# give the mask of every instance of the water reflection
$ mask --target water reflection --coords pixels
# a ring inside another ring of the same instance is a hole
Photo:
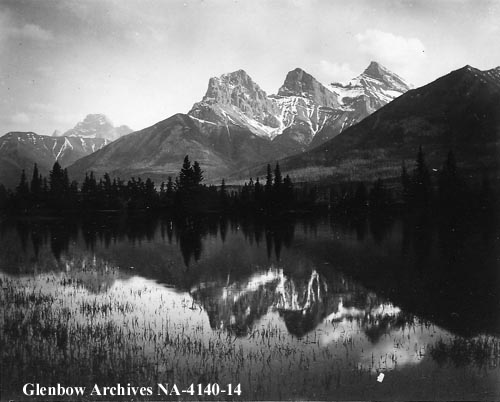
[[[340,387],[341,379],[332,375],[333,366],[354,373],[347,381],[363,382],[362,374],[394,369],[404,376],[403,367],[437,364],[451,370],[449,362],[468,366],[482,364],[497,371],[499,355],[498,295],[495,234],[455,226],[453,231],[432,223],[367,219],[349,220],[300,219],[283,222],[240,220],[223,217],[179,220],[144,216],[139,219],[101,216],[78,223],[59,220],[4,222],[0,228],[0,268],[3,282],[22,289],[25,295],[45,294],[54,300],[59,298],[66,312],[76,321],[74,333],[90,322],[113,326],[102,330],[118,338],[114,328],[129,327],[140,339],[142,358],[157,361],[159,348],[155,340],[168,329],[167,346],[206,349],[211,354],[216,343],[237,361],[244,354],[253,370],[267,372],[259,365],[265,361],[270,375],[276,370],[292,377],[310,375],[311,384],[319,380],[324,388]],[[186,374],[201,362],[186,355]],[[280,398],[275,393],[265,394],[266,399]]]
[[[257,273],[242,281],[227,283],[202,283],[189,291],[194,301],[202,306],[209,316],[211,328],[224,329],[238,336],[245,336],[252,332],[257,321],[270,311],[278,312],[290,334],[301,338],[315,329],[323,322],[338,323],[355,321],[371,343],[375,343],[385,334],[414,322],[414,317],[403,313],[400,309],[357,284],[338,274],[328,281],[313,268],[309,277],[295,278],[286,276],[282,269],[273,266],[266,271]]]
[[[85,271],[87,265],[78,260],[101,259],[100,266],[111,265],[121,268],[123,274],[133,272],[182,289],[190,289],[208,282],[218,282],[209,297],[198,291],[200,299],[218,296],[227,279],[236,280],[235,289],[227,288],[225,292],[236,292],[258,270],[267,269],[272,262],[285,271],[283,286],[305,289],[312,271],[323,274],[310,284],[320,291],[329,282],[335,283],[339,272],[403,306],[405,310],[435,321],[460,333],[500,332],[497,260],[498,238],[495,231],[460,226],[455,222],[445,225],[437,225],[427,221],[397,221],[379,218],[346,220],[333,219],[327,226],[321,219],[273,221],[243,219],[239,220],[218,216],[201,219],[187,218],[180,220],[147,216],[136,218],[95,216],[80,223],[70,220],[20,221],[3,224],[1,229],[2,257],[0,267],[4,272],[15,273],[56,269],[67,270],[68,260],[75,260],[72,271]],[[299,335],[309,332],[330,307],[317,310],[318,318],[294,313],[295,309],[281,308],[285,321],[290,323],[290,331]],[[276,278],[268,284],[266,293],[277,292]],[[237,330],[244,332],[246,324],[240,323]],[[256,297],[248,293],[249,303]]]

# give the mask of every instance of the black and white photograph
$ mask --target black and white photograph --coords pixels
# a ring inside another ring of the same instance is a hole
[[[0,402],[113,401],[500,401],[500,0],[0,0]]]

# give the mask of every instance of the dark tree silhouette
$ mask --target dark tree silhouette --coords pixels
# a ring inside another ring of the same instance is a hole
[[[222,179],[221,184],[219,191],[220,202],[223,209],[226,209],[228,206],[228,201],[229,201],[225,183],[225,181],[226,180]]]
[[[199,213],[205,206],[202,199],[203,197],[204,190],[201,184],[203,177],[203,173],[197,161],[192,166],[188,156],[186,154],[176,185],[176,190],[175,208],[179,211],[186,213]]]
[[[369,200],[370,208],[374,211],[381,211],[388,208],[392,204],[391,196],[389,190],[385,186],[383,181],[379,178],[374,184],[370,192],[369,196]]]
[[[413,174],[412,183],[411,198],[413,206],[414,207],[421,210],[429,210],[432,199],[432,185],[429,171],[426,165],[423,151],[420,145],[417,157],[416,166]]]
[[[353,207],[358,210],[363,210],[361,209],[367,208],[366,207],[368,203],[368,192],[364,183],[360,182],[357,186],[354,195],[353,203]]]
[[[279,164],[280,163],[276,163],[276,166],[274,172],[274,188],[275,190],[279,190],[282,184],[282,177]]]
[[[18,196],[27,200],[27,199],[29,195],[29,188],[26,177],[25,171],[23,168],[21,175],[20,181],[16,189]]]
[[[182,167],[179,174],[179,179],[177,189],[180,191],[187,190],[192,188],[194,182],[193,173],[193,169],[190,160],[187,154],[184,159]]]
[[[401,180],[402,192],[402,196],[403,202],[407,205],[409,205],[411,196],[411,179],[409,174],[408,173],[405,162],[403,161],[402,165]]]
[[[273,183],[273,177],[270,164],[268,164],[267,167],[267,171],[265,187],[265,191],[268,195],[271,192]]]
[[[456,164],[455,157],[452,151],[450,150],[447,156],[447,158],[441,170],[439,177],[439,185],[438,190],[440,207],[449,210],[458,208],[459,200],[463,199],[463,194],[465,185],[459,177]]]
[[[30,185],[30,190],[34,199],[35,203],[36,202],[38,201],[42,191],[42,183],[43,181],[42,177],[39,172],[37,164],[35,163],[34,165],[32,177]]]
[[[16,198],[15,203],[18,208],[22,210],[29,208],[30,202],[29,197],[30,199],[30,192],[28,184],[26,177],[25,171],[23,168],[21,175],[20,181],[16,189]]]
[[[193,165],[193,175],[192,173],[193,179],[193,185],[196,186],[200,185],[204,178],[203,176],[203,172],[198,162],[196,160]]]

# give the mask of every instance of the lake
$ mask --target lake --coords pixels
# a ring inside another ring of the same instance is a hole
[[[168,400],[187,399],[232,400],[331,399],[488,400],[500,398],[500,337],[499,234],[496,224],[365,218],[306,217],[270,220],[211,217],[179,220],[149,216],[123,217],[103,214],[79,219],[40,219],[6,220],[0,223],[1,336],[2,370],[1,375],[2,399],[34,400],[22,391],[26,383],[43,386],[85,387],[85,398],[90,400],[133,399]],[[175,384],[182,396],[166,395],[160,385],[169,390]],[[133,387],[146,387],[145,395],[133,396]],[[62,400],[67,396],[50,396],[43,400]]]

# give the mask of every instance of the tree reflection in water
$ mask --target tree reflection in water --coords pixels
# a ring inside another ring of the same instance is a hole
[[[417,316],[450,329],[457,334],[499,333],[498,307],[499,303],[496,267],[496,229],[479,225],[472,229],[455,221],[433,222],[424,219],[394,220],[368,216],[352,219],[337,217],[327,223],[321,218],[297,218],[284,220],[240,219],[224,216],[194,217],[178,219],[145,215],[138,217],[108,216],[92,216],[80,222],[69,220],[22,221],[4,224],[1,232],[3,247],[1,269],[10,274],[58,270],[68,272],[72,278],[93,292],[106,291],[118,277],[141,275],[189,292],[194,300],[207,312],[212,328],[222,328],[239,337],[250,335],[258,323],[269,311],[275,311],[282,318],[289,333],[300,338],[312,332],[323,322],[355,322],[372,343],[378,342],[383,335],[411,324]]]

